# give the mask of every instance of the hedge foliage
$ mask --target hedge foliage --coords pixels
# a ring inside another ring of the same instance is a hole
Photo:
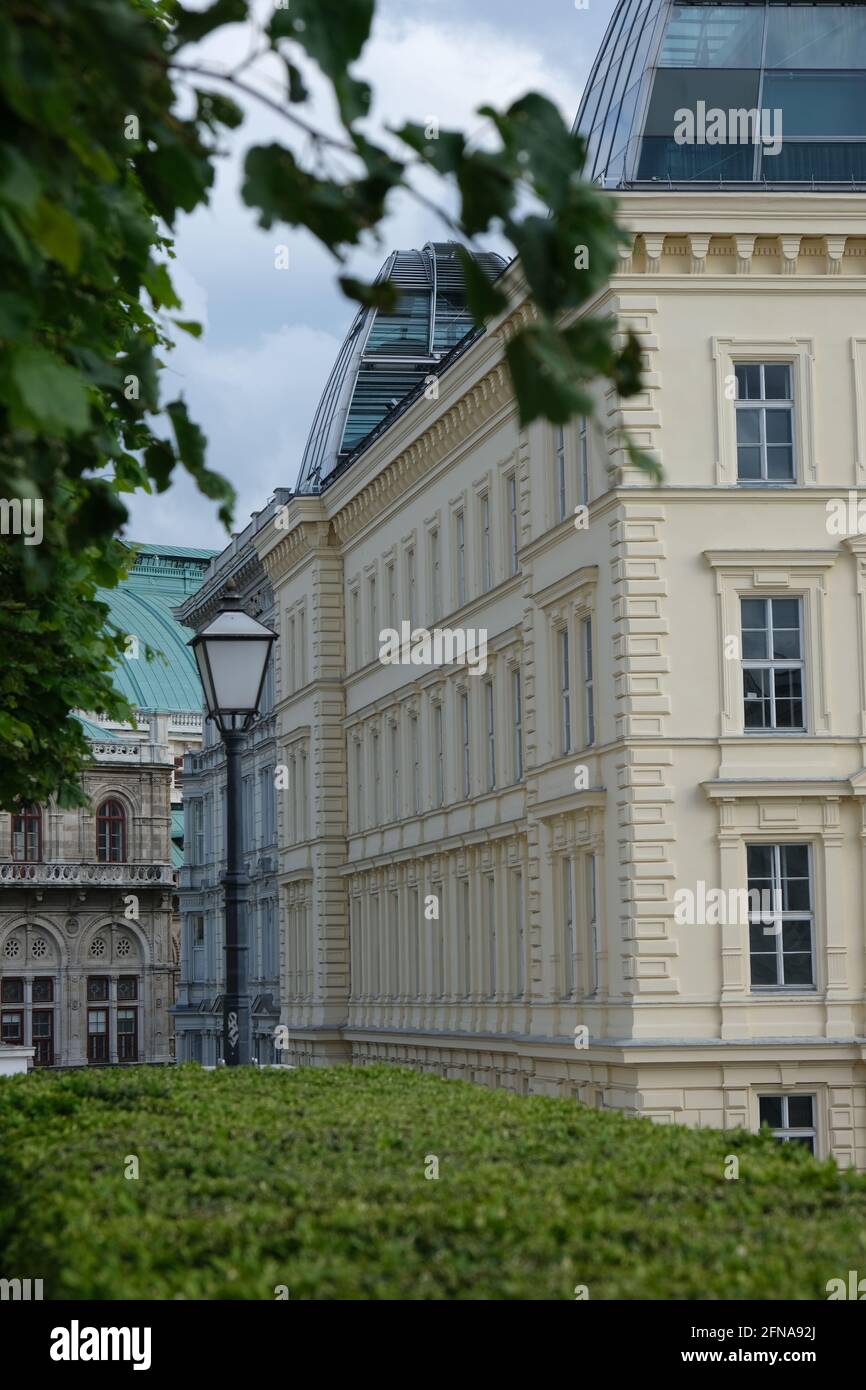
[[[34,1074],[0,1082],[0,1276],[44,1278],[45,1298],[116,1299],[273,1299],[280,1284],[296,1299],[573,1299],[578,1284],[594,1299],[823,1299],[828,1280],[866,1267],[866,1179],[762,1136],[660,1125],[551,1098],[524,1097],[393,1068],[207,1072],[193,1064],[175,1068]],[[739,1179],[725,1179],[726,1155],[739,1157]],[[139,1161],[139,1179],[125,1178],[133,1154]],[[425,1178],[433,1154],[438,1158],[439,1179]]]

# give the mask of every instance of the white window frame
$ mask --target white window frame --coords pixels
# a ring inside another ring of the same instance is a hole
[[[807,338],[769,339],[712,337],[711,347],[715,370],[716,438],[716,484],[739,487],[737,463],[735,405],[735,365],[752,363],[785,363],[791,365],[794,406],[794,480],[776,485],[788,488],[810,481],[817,482],[813,384],[815,353],[814,340]]]
[[[515,666],[511,670],[511,687],[513,730],[513,780],[515,784],[522,781],[524,774],[523,731],[523,702],[521,672],[519,667]]]
[[[772,1100],[780,1100],[782,1104],[782,1116],[783,1124],[781,1128],[771,1128],[770,1132],[777,1141],[785,1143],[802,1138],[812,1139],[812,1154],[819,1158],[819,1097],[814,1090],[792,1091],[766,1091],[762,1089],[756,1093],[757,1123],[758,1132],[762,1128],[760,1114],[760,1103],[761,1099]],[[789,1121],[789,1100],[793,1099],[809,1099],[812,1103],[812,1126],[790,1126]]]
[[[776,949],[763,954],[775,954],[777,981],[772,983],[754,983],[752,978],[751,913],[747,939],[747,949],[750,992],[757,995],[803,993],[814,994],[817,990],[817,972],[814,857],[811,843],[804,839],[789,839],[769,842],[747,837],[745,841],[746,863],[750,846],[772,850],[771,887],[771,905],[773,909],[783,901],[783,881],[781,871],[781,851],[783,847],[792,846],[806,849],[807,854],[810,909],[772,911],[772,924],[766,922],[767,912],[758,912],[756,924]],[[811,982],[806,983],[787,983],[784,979],[784,952],[783,927],[786,922],[805,922],[809,925]]]
[[[568,516],[567,478],[566,465],[566,440],[564,426],[556,425],[553,429],[554,489],[554,512],[556,521],[561,522]]]
[[[804,733],[808,727],[807,688],[807,675],[805,657],[804,606],[802,597],[795,594],[776,594],[768,595],[740,593],[740,622],[741,662],[744,679],[747,669],[769,670],[774,678],[776,671],[800,670],[801,674],[801,691],[802,721],[800,725],[777,725],[775,678],[770,680],[770,724],[766,726],[747,726],[746,721],[746,709],[749,703],[744,690],[743,695],[743,732],[751,737],[774,733],[791,734]],[[744,600],[763,603],[769,620],[765,630],[772,636],[774,630],[773,619],[773,602],[778,601],[796,602],[797,606],[800,656],[796,658],[755,658],[745,656],[744,649],[742,616]]]

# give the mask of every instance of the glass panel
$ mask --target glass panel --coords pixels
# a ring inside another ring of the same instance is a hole
[[[753,149],[751,145],[715,146],[679,144],[672,138],[644,138],[637,177],[642,180],[670,180],[674,182],[705,181],[717,182],[721,179],[746,182],[752,180],[754,167]]]
[[[783,1124],[783,1113],[782,1098],[778,1096],[761,1096],[759,1100],[759,1115],[761,1124],[774,1128],[781,1128]]]
[[[714,109],[752,109],[758,107],[759,70],[741,69],[722,73],[705,68],[688,70],[658,70],[655,79],[647,119],[645,133],[649,136],[673,136],[677,130],[688,133],[676,113],[685,108],[697,118],[693,135],[698,136],[697,114],[702,110],[707,118],[707,125],[712,133],[708,113]],[[719,146],[710,146],[709,151],[719,151]]]
[[[833,143],[801,142],[785,139],[779,156],[762,159],[762,173],[768,182],[837,182],[866,181],[866,142],[857,143],[843,142]]]
[[[806,921],[783,922],[782,929],[783,947],[784,953],[795,952],[802,952],[811,953],[811,930],[810,923]]]
[[[24,991],[23,980],[19,979],[7,979],[0,981],[0,1000],[4,1003],[16,1003],[23,1002],[24,996]]]
[[[792,395],[790,381],[790,366],[783,363],[769,363],[764,365],[764,394],[766,399],[771,400],[777,399],[790,400]]]
[[[790,445],[770,445],[767,450],[767,476],[769,480],[789,481],[794,478],[793,459],[793,451]]]
[[[737,389],[737,399],[742,400],[755,400],[761,397],[761,380],[760,363],[741,363],[735,365],[735,373]]]
[[[780,854],[782,874],[787,878],[800,878],[809,879],[809,853],[807,845],[796,845],[788,844],[780,847]]]
[[[856,69],[866,67],[866,8],[852,5],[844,6],[818,4],[792,6],[772,5],[769,10],[765,63],[769,67],[836,69],[841,68]]]
[[[747,408],[736,410],[736,432],[738,444],[750,445],[760,443],[760,412],[756,409]]]
[[[782,109],[782,132],[785,139],[801,136],[854,136],[864,134],[864,103],[866,99],[866,73],[850,74],[811,74],[795,73],[769,74],[765,76],[761,106],[770,111]]]
[[[813,1098],[809,1096],[789,1096],[788,1101],[788,1124],[790,1128],[813,1128]]]
[[[753,986],[759,986],[774,985],[778,983],[777,974],[777,963],[775,954],[760,954],[752,953],[751,958],[751,982]]]
[[[809,985],[813,984],[811,954],[797,954],[791,955],[786,953],[784,959],[784,983],[790,985]]]
[[[674,6],[668,21],[659,58],[659,67],[747,67],[760,65],[763,38],[764,8],[753,6]]]
[[[802,689],[802,670],[775,670],[776,724],[777,728],[800,728],[803,724]]]
[[[769,677],[771,673],[766,669],[744,669],[744,693],[745,727],[750,728],[764,728],[770,725]]]
[[[791,412],[787,409],[769,409],[766,413],[766,435],[768,444],[790,444],[792,437]]]
[[[768,878],[772,875],[772,864],[773,860],[772,847],[768,845],[748,845],[747,850],[747,868],[750,887],[753,879]]]

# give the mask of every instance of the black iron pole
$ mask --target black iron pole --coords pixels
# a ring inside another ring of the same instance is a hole
[[[223,1054],[227,1066],[250,1065],[250,1024],[248,982],[247,892],[249,882],[244,863],[242,838],[241,759],[244,737],[242,732],[226,731],[223,736],[227,762],[226,813],[226,872],[221,876],[225,897],[225,987],[223,1021]]]

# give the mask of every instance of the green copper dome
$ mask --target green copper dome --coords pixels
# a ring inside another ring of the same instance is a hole
[[[172,610],[200,586],[214,551],[130,542],[136,556],[127,578],[114,589],[99,591],[99,598],[110,607],[109,625],[128,635],[127,654],[115,667],[114,684],[137,710],[154,710],[166,712],[202,711],[202,692],[195,661],[187,644],[190,632],[173,617]],[[145,655],[148,647],[159,654],[150,662]]]

